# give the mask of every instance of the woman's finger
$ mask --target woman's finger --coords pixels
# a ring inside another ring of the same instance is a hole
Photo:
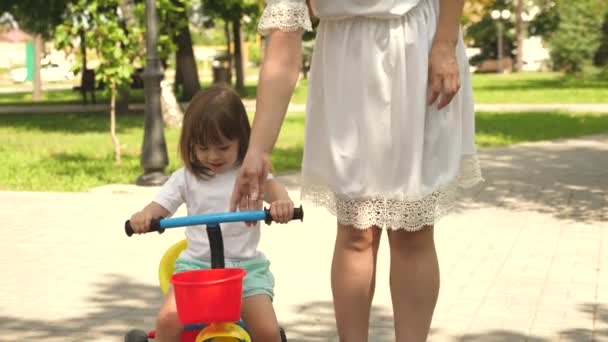
[[[434,74],[432,70],[430,70],[429,74],[430,80],[429,78],[429,82],[428,105],[432,104],[436,101],[439,96],[441,92],[441,89],[442,81],[440,76]]]
[[[441,109],[447,106],[452,100],[458,92],[460,87],[458,73],[452,73],[445,79],[444,86],[444,94],[442,98],[441,102],[438,107]]]

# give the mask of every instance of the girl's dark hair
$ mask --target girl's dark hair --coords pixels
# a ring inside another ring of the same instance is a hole
[[[238,150],[237,163],[240,164],[244,159],[248,146],[251,129],[245,108],[239,96],[230,88],[223,86],[214,86],[206,90],[198,92],[192,99],[184,115],[179,145],[179,154],[186,168],[198,177],[205,179],[212,177],[214,173],[196,160],[195,145],[206,146],[223,143],[227,140],[238,140]]]

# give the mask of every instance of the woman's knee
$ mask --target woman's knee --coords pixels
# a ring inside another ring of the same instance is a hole
[[[345,226],[338,224],[337,241],[337,245],[348,250],[359,251],[367,251],[373,248],[375,239],[380,237],[375,237],[380,233],[377,228],[362,229],[358,229],[351,226]]]
[[[388,234],[389,242],[392,250],[400,251],[408,253],[409,252],[413,252],[425,250],[430,248],[434,248],[434,226],[426,226],[417,231],[395,230],[389,230]]]

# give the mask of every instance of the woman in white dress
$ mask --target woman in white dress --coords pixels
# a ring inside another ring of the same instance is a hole
[[[474,142],[474,112],[469,70],[459,25],[464,0],[312,0],[311,11],[320,19],[311,66],[306,113],[306,128],[302,176],[302,197],[326,208],[337,217],[337,231],[331,277],[337,328],[341,341],[367,341],[370,311],[375,285],[376,258],[382,230],[387,230],[391,253],[390,282],[397,341],[424,341],[428,334],[439,290],[439,267],[433,239],[434,224],[452,208],[458,188],[475,185],[481,178]],[[302,31],[310,29],[309,9],[304,0],[269,0],[259,23],[259,31],[268,38],[260,74],[255,116],[249,149],[233,191],[232,208],[244,210],[258,205],[260,180],[265,179],[269,166],[269,159],[300,71]]]

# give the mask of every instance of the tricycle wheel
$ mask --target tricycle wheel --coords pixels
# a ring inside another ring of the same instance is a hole
[[[280,328],[280,333],[281,341],[283,342],[287,342],[287,339],[285,331],[281,326]]]
[[[124,341],[127,342],[148,342],[148,334],[145,332],[141,330],[136,330],[136,329],[128,332],[125,336]]]

